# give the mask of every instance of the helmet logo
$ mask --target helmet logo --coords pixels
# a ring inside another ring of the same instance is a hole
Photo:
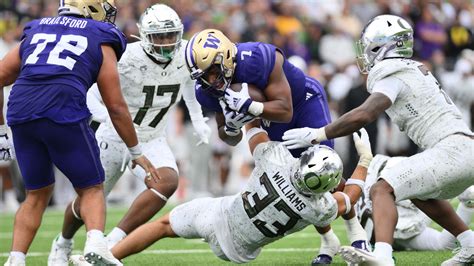
[[[220,43],[220,40],[214,36],[210,33],[209,32],[208,37],[203,47],[204,48],[210,48],[217,49]]]

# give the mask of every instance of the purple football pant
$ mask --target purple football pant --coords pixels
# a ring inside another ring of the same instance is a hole
[[[20,124],[12,125],[13,140],[17,159],[23,178],[26,190],[32,190],[39,189],[52,184],[55,182],[53,170],[53,163],[70,180],[74,187],[79,189],[101,184],[104,180],[104,171],[100,161],[99,149],[95,137],[94,133],[88,124],[88,118],[77,123],[69,124],[59,124],[47,119],[39,119]]]

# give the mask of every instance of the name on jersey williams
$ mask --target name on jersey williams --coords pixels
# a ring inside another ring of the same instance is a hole
[[[44,18],[38,23],[40,24],[53,25],[61,25],[66,26],[72,28],[85,28],[87,25],[88,21],[84,19],[76,19],[68,17],[47,17],[49,18]]]
[[[275,182],[275,183],[280,190],[284,195],[290,202],[298,211],[302,211],[306,206],[306,204],[298,197],[297,193],[287,181],[277,172],[276,174],[271,177]]]

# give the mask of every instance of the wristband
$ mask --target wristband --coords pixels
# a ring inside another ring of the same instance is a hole
[[[262,133],[264,133],[268,135],[267,131],[266,131],[260,127],[254,127],[250,129],[246,132],[246,137],[248,141],[257,134]]]
[[[257,117],[258,116],[260,116],[263,112],[264,108],[264,104],[260,102],[252,101],[248,108],[248,113],[249,113]]]
[[[352,207],[351,202],[349,197],[346,193],[339,191],[335,192],[337,193],[341,193],[344,198],[346,207],[346,210],[344,214],[348,214],[351,211]]]
[[[325,127],[321,127],[323,128],[319,128],[315,129],[315,139],[312,140],[311,143],[312,144],[314,145],[319,143],[328,139],[325,132]]]
[[[355,185],[359,186],[359,187],[362,191],[364,190],[365,182],[359,179],[350,178],[346,181],[345,185]]]
[[[128,148],[130,155],[132,160],[134,160],[143,155],[143,153],[140,144],[138,144],[136,145]]]

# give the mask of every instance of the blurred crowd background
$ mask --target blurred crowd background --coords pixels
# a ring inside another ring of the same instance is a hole
[[[257,41],[271,43],[281,48],[289,60],[308,74],[322,82],[328,94],[333,119],[361,104],[368,96],[365,87],[365,76],[361,75],[355,65],[355,55],[354,42],[358,39],[365,24],[372,18],[380,14],[395,14],[403,17],[411,23],[415,31],[415,52],[414,59],[422,61],[428,66],[461,111],[466,121],[472,128],[474,117],[474,0],[268,0],[176,0],[172,1],[130,0],[115,0],[118,7],[117,26],[122,29],[130,42],[137,41],[130,35],[138,35],[136,23],[142,12],[153,3],[164,3],[170,5],[180,15],[185,29],[184,38],[188,39],[196,32],[206,28],[216,28],[222,30],[234,42]],[[169,142],[178,161],[181,179],[179,188],[173,200],[179,202],[202,196],[219,196],[236,192],[244,184],[252,169],[253,162],[244,141],[236,147],[230,147],[219,141],[216,133],[209,145],[195,146],[198,140],[192,133],[192,127],[184,109],[184,104],[180,104],[169,124]],[[0,0],[0,58],[18,41],[25,23],[35,18],[57,15],[58,0]],[[381,117],[378,121],[368,126],[374,152],[394,156],[415,154],[418,148],[385,117]],[[14,164],[0,166],[0,173],[3,178],[3,204],[0,199],[0,210],[14,210],[22,198],[22,189],[18,171]],[[143,187],[141,182],[130,176],[124,176],[108,200],[127,205]],[[336,139],[336,149],[344,160],[346,174],[351,173],[357,162],[357,156],[350,138]],[[62,206],[74,195],[66,180],[58,177],[53,204]],[[215,133],[212,114],[205,112]],[[13,178],[8,178],[10,171]]]

